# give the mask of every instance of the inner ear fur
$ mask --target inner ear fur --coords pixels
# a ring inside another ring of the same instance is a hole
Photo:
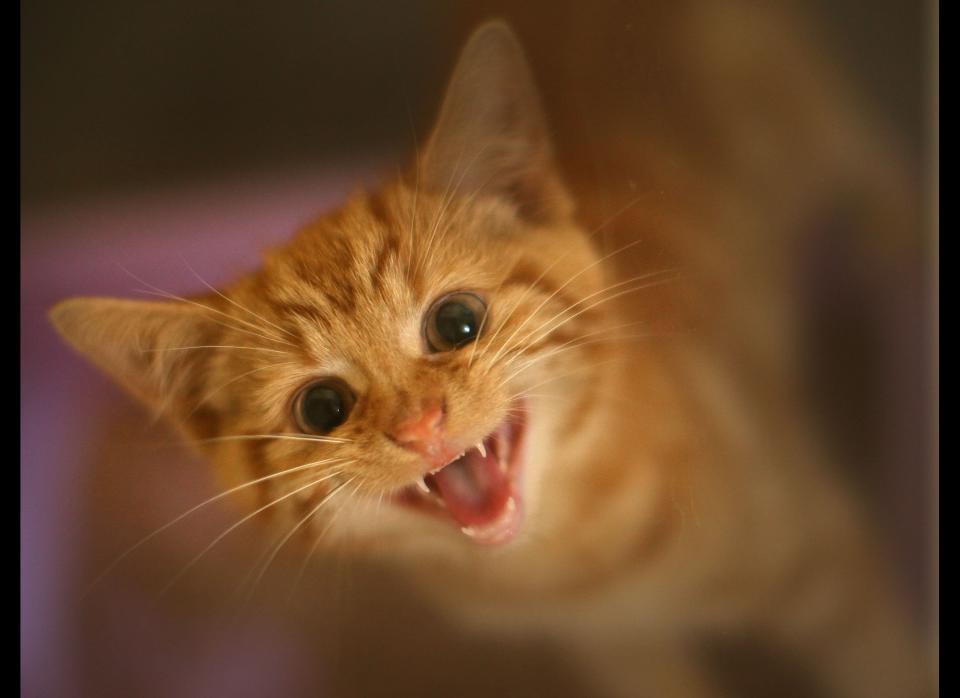
[[[427,188],[441,194],[466,196],[489,195],[500,197],[513,205],[519,216],[532,222],[545,223],[568,217],[572,211],[571,201],[556,170],[548,129],[532,74],[516,35],[503,21],[493,21],[483,25],[474,32],[464,47],[451,77],[440,112],[419,164],[421,178]]]
[[[191,435],[206,434],[210,415],[196,409],[209,363],[215,350],[188,349],[219,344],[220,329],[205,309],[181,302],[156,302],[102,298],[74,298],[59,303],[48,313],[53,325],[68,343],[116,381],[132,395],[154,412],[163,413]]]

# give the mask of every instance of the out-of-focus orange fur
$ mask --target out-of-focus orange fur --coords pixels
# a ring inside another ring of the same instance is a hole
[[[683,51],[711,52],[703,15],[681,23],[688,41],[674,55],[702,68],[701,105],[713,114],[679,114],[672,126],[691,136],[663,138],[669,120],[653,106],[580,145],[555,140],[559,167],[513,34],[502,24],[485,25],[473,38],[453,79],[441,120],[410,172],[375,193],[358,192],[338,210],[304,227],[287,246],[270,252],[261,270],[216,293],[177,303],[86,299],[66,301],[53,311],[54,322],[68,340],[150,406],[167,414],[212,462],[225,488],[304,463],[331,458],[340,474],[264,512],[282,532],[294,525],[338,482],[351,480],[350,493],[309,520],[306,548],[313,544],[384,562],[460,623],[509,638],[523,633],[554,638],[600,693],[619,695],[720,695],[725,692],[703,651],[704,638],[743,637],[790,658],[826,695],[919,696],[922,685],[913,641],[853,503],[845,496],[812,439],[792,372],[792,311],[781,275],[786,252],[780,227],[816,188],[803,185],[749,198],[750,189],[781,186],[760,176],[784,136],[756,127],[749,139],[705,131],[753,128],[732,99],[710,94],[709,72],[737,68]],[[501,548],[480,548],[452,527],[380,500],[417,477],[419,463],[383,436],[386,429],[434,393],[447,398],[449,430],[470,445],[491,431],[524,394],[530,421],[524,488],[527,514],[518,538]],[[293,433],[290,398],[309,377],[330,374],[346,379],[358,395],[357,408],[335,435],[345,443],[222,439],[230,436]],[[489,299],[490,319],[476,347],[432,356],[423,352],[422,316],[435,298],[455,289],[475,289]],[[237,493],[246,512],[297,490],[326,471],[311,469]],[[795,148],[857,147],[845,140],[828,144],[800,136]],[[600,90],[578,95],[601,110],[616,111]],[[704,159],[696,138],[734,148]],[[469,118],[493,102],[485,124]]]

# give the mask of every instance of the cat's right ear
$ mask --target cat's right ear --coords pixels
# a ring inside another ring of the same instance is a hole
[[[516,35],[503,21],[491,21],[478,28],[468,40],[453,71],[438,118],[419,163],[419,175],[426,188],[445,196],[460,195],[466,196],[491,195],[510,203],[521,218],[538,223],[549,223],[569,215],[573,207],[555,167],[551,141],[533,76]]]
[[[49,313],[52,324],[66,341],[152,410],[165,412],[176,421],[178,416],[185,414],[199,386],[201,369],[206,351],[189,348],[216,344],[214,329],[208,315],[201,309],[183,302],[156,302],[100,298],[75,298],[58,303]]]

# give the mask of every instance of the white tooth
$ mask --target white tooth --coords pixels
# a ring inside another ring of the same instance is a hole
[[[476,448],[480,453],[483,458],[486,458],[487,455],[486,450],[482,442],[483,441],[476,443]]]
[[[430,490],[422,477],[417,479],[416,483],[419,489],[425,493],[429,494]]]

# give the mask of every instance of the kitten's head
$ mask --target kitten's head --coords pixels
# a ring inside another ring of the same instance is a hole
[[[153,409],[163,410],[203,450],[253,511],[262,508],[321,536],[342,532],[416,546],[424,539],[445,539],[461,546],[507,543],[549,504],[551,487],[564,476],[556,467],[589,393],[593,372],[610,327],[602,286],[602,269],[588,237],[573,221],[571,203],[559,179],[531,74],[515,37],[502,23],[491,23],[476,31],[459,60],[434,130],[408,175],[372,195],[358,194],[337,211],[306,227],[285,247],[269,254],[261,270],[218,292],[168,303],[88,298],[65,301],[52,310],[53,322],[66,339]]]

